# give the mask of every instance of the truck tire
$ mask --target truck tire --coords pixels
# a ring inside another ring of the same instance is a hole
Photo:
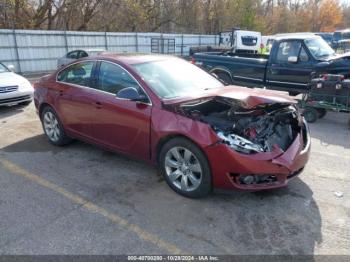
[[[220,80],[224,82],[225,85],[232,85],[233,83],[231,76],[227,73],[223,72],[219,72],[217,71],[215,72],[214,72]]]

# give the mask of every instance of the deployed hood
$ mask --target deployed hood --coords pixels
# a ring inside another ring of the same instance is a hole
[[[2,72],[4,73],[0,73],[0,87],[10,86],[19,85],[23,84],[28,82],[28,80],[21,76],[12,72]]]
[[[178,99],[167,100],[163,101],[163,105],[173,105],[187,103],[195,103],[201,100],[211,99],[215,97],[219,97],[228,101],[231,100],[236,102],[239,101],[241,107],[247,109],[251,109],[261,105],[278,103],[281,104],[294,104],[298,102],[294,99],[285,92],[276,91],[272,90],[268,90],[257,88],[249,88],[237,86],[227,86],[220,89],[210,90],[202,94],[195,97],[189,97]]]

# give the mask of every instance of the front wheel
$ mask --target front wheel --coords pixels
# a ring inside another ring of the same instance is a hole
[[[308,123],[313,123],[317,121],[319,115],[318,111],[314,108],[310,107],[306,107],[304,110],[303,114],[305,118]]]
[[[184,196],[192,198],[200,198],[208,195],[211,190],[211,171],[207,159],[201,150],[194,144],[188,140],[183,138],[174,138],[165,144],[161,150],[160,155],[160,171],[169,186],[176,192]]]
[[[41,116],[41,119],[44,132],[50,143],[51,143],[58,146],[62,146],[70,142],[71,140],[65,133],[65,132],[61,123],[57,115],[53,109],[48,106],[43,109]]]
[[[32,100],[28,100],[30,101],[27,101],[19,103],[19,105],[23,106],[27,106],[27,105],[31,104]]]
[[[316,109],[318,113],[318,118],[320,118],[320,119],[324,117],[327,113],[327,110],[323,108],[318,108]]]

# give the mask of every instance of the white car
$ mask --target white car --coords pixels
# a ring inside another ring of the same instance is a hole
[[[34,89],[30,82],[25,78],[13,72],[9,68],[4,65],[0,62],[0,106],[10,106],[20,104],[26,105],[31,103],[33,99],[33,95]]]
[[[74,50],[69,52],[64,56],[58,59],[57,64],[57,68],[60,68],[78,59],[91,56],[96,56],[105,52],[106,52],[106,50],[100,49],[90,49],[88,50]]]

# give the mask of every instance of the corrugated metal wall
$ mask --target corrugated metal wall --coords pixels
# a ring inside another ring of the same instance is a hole
[[[0,29],[0,61],[7,65],[11,64],[15,66],[17,72],[22,73],[31,73],[51,71],[56,69],[57,63],[57,58],[64,56],[68,52],[77,49],[104,49],[110,51],[122,53],[127,52],[151,53],[152,40],[160,45],[152,52],[165,53],[173,53],[177,55],[185,56],[189,54],[189,47],[201,45],[216,45],[219,41],[218,36],[212,35],[167,34],[153,33],[132,33],[96,32],[54,31],[32,30],[16,30]],[[166,45],[168,39],[174,47],[174,50]],[[162,48],[163,41],[165,43]]]

